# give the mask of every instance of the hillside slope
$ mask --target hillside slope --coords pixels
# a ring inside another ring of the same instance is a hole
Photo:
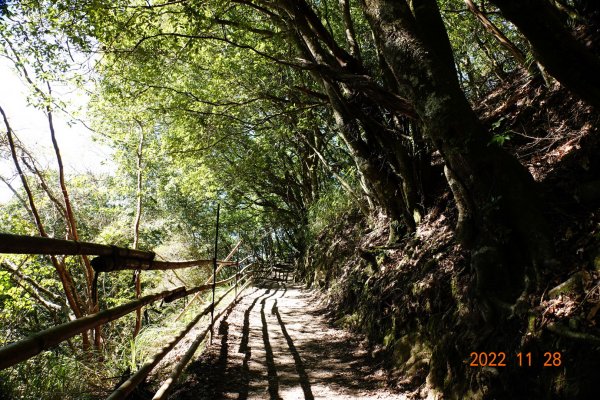
[[[439,168],[439,193],[414,236],[406,237],[396,245],[386,247],[387,225],[384,216],[368,222],[356,212],[348,212],[325,228],[312,246],[302,266],[302,276],[310,285],[322,287],[330,302],[331,316],[336,324],[354,329],[368,335],[374,356],[384,354],[389,370],[389,384],[412,391],[414,397],[505,399],[579,399],[600,398],[600,389],[596,382],[600,361],[600,160],[597,156],[600,147],[598,114],[560,88],[545,89],[520,75],[493,92],[479,104],[478,113],[485,124],[495,133],[493,145],[503,145],[516,155],[542,188],[544,199],[540,206],[552,225],[552,234],[559,263],[553,270],[543,270],[509,309],[505,319],[486,308],[485,294],[476,290],[478,275],[472,270],[471,257],[456,241],[453,233],[457,215],[450,191]],[[488,271],[498,283],[503,279],[502,271]]]

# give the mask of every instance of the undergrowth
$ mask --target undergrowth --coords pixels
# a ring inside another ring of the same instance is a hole
[[[382,216],[365,219],[354,207],[335,214],[328,223],[314,226],[320,229],[308,252],[302,272],[307,283],[326,289],[333,323],[366,334],[373,352],[386,360],[390,383],[416,398],[473,399],[591,399],[600,396],[595,376],[600,367],[600,213],[597,194],[599,163],[595,155],[600,148],[597,126],[598,116],[562,90],[543,92],[528,82],[517,82],[499,90],[483,102],[480,111],[491,127],[502,116],[496,127],[516,135],[504,144],[520,158],[540,185],[548,204],[542,205],[553,224],[553,235],[561,268],[541,271],[536,287],[532,287],[506,315],[490,314],[475,287],[477,277],[470,264],[470,254],[456,242],[453,234],[456,214],[448,187],[431,207],[415,233],[406,237],[393,246],[387,244],[387,222]],[[471,352],[503,352],[507,355],[506,367],[471,367]],[[560,366],[544,367],[545,353],[561,355]],[[532,354],[532,366],[518,366],[517,353]],[[506,107],[519,101],[532,107]],[[541,102],[546,106],[543,113],[533,106]]]
[[[27,400],[49,399],[74,400],[92,400],[105,398],[144,363],[164,346],[198,314],[210,304],[211,294],[209,290],[193,303],[177,322],[176,318],[190,299],[179,299],[172,303],[155,303],[145,307],[142,316],[142,328],[136,338],[132,337],[135,320],[134,312],[103,326],[103,346],[100,352],[94,350],[82,351],[81,336],[76,336],[49,351],[45,351],[30,359],[0,372],[0,400],[16,399]],[[195,268],[183,272],[171,271],[162,273],[146,272],[142,275],[143,279],[144,294],[165,290],[178,286],[193,287],[204,283],[210,276],[209,269]],[[131,271],[119,273],[109,279],[103,276],[99,280],[99,293],[102,309],[114,307],[132,300],[132,288],[124,284],[119,286],[112,285],[112,281],[131,282]],[[201,320],[196,326],[204,329],[210,321],[210,315]],[[218,287],[215,295],[217,300],[227,289]],[[221,279],[231,272],[226,269],[216,279]],[[225,304],[233,294],[221,302]],[[170,362],[177,356],[171,355]]]

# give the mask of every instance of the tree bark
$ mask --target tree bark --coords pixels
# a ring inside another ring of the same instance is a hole
[[[395,94],[376,85],[360,61],[340,47],[322,25],[319,19],[308,4],[302,0],[288,0],[280,3],[288,18],[288,23],[295,26],[292,37],[302,56],[308,63],[318,67],[312,68],[311,73],[315,79],[325,90],[343,139],[347,145],[356,163],[359,173],[366,181],[367,195],[374,199],[391,220],[390,240],[395,240],[398,229],[403,221],[409,231],[414,231],[416,227],[413,211],[415,204],[407,204],[407,200],[412,203],[415,187],[410,162],[406,162],[408,153],[391,126],[385,122],[381,112],[382,108],[391,107],[391,113],[410,112]]]
[[[464,0],[467,7],[471,12],[481,23],[487,32],[491,34],[513,57],[517,62],[520,65],[524,68],[529,70],[526,61],[525,56],[517,46],[512,41],[490,21],[486,14],[479,9],[472,0]]]
[[[597,109],[600,109],[600,59],[587,49],[583,44],[576,40],[562,22],[556,9],[546,0],[492,0],[500,9],[505,17],[515,24],[531,44],[533,52],[537,60],[543,65],[547,72],[555,78],[562,84]]]
[[[9,124],[8,119],[2,107],[0,107],[0,112],[2,115],[7,132],[7,136],[13,161],[19,175],[29,203],[29,208],[32,214],[36,226],[39,232],[41,237],[48,237],[35,203],[32,192],[30,188],[26,177],[21,167],[17,156],[15,143],[13,138],[12,129]],[[82,317],[81,303],[70,275],[65,267],[64,262],[60,261],[54,256],[50,256],[51,261],[59,276],[66,297],[70,307],[77,318]],[[89,338],[87,334],[83,332],[82,337],[84,350],[89,348]]]
[[[370,136],[371,141],[367,142],[362,137],[360,128],[356,120],[356,109],[351,107],[343,98],[341,93],[333,85],[323,82],[330,97],[334,115],[342,137],[351,153],[359,171],[366,181],[371,195],[382,208],[390,219],[390,233],[389,242],[397,241],[400,223],[404,222],[409,231],[414,231],[416,227],[415,221],[404,200],[405,196],[402,192],[403,184],[384,159],[384,151],[378,151],[379,147],[375,138],[366,131],[366,136]]]
[[[380,0],[364,0],[365,13],[376,34],[377,42],[398,84],[400,95],[409,100],[415,108],[424,132],[439,150],[444,158],[451,188],[460,213],[458,235],[462,242],[474,249],[489,247],[499,249],[500,255],[519,254],[522,258],[519,263],[504,262],[507,274],[512,277],[511,287],[499,286],[491,293],[508,301],[516,299],[515,287],[523,290],[525,262],[536,267],[544,265],[553,256],[535,185],[532,178],[516,159],[497,146],[490,145],[490,134],[484,130],[459,86],[450,45],[436,2],[432,0],[412,2],[412,8],[404,1]],[[483,259],[489,252],[473,259],[473,264],[482,278],[482,287],[489,287],[492,276],[483,270],[502,260]]]
[[[50,106],[46,106],[46,113],[52,142],[56,157],[59,170],[59,181],[65,205],[66,213],[66,221],[73,240],[79,241],[76,218],[75,218],[66,184],[63,165],[62,158],[56,137],[53,120],[53,115]],[[92,295],[93,287],[93,271],[89,259],[86,255],[81,255],[81,260],[84,267],[84,275],[86,280],[87,308],[87,313],[93,313],[98,311],[97,299]],[[94,327],[94,344],[96,349],[100,349],[102,340],[101,337],[101,326]],[[48,90],[48,95],[52,97],[52,90],[49,82],[46,82]]]
[[[76,218],[75,218],[66,184],[62,158],[56,137],[56,134],[53,121],[53,115],[50,107],[46,107],[46,113],[52,142],[55,153],[58,166],[59,177],[59,181],[65,205],[67,221],[72,238],[72,240],[79,241]],[[92,299],[91,293],[93,274],[93,270],[87,256],[83,255],[81,256],[84,266],[84,271],[87,284],[88,298]],[[48,82],[47,84],[50,97],[52,94],[50,84]],[[95,311],[95,305],[91,304],[91,311]]]
[[[133,229],[133,234],[134,238],[133,243],[133,249],[137,250],[139,242],[139,231],[141,219],[142,207],[142,164],[144,140],[144,132],[142,124],[138,121],[140,131],[138,145],[136,155],[137,180],[136,197],[136,212]],[[141,270],[134,271],[134,279],[136,298],[141,297],[141,276],[140,278]],[[141,328],[141,320],[142,312],[141,308],[136,310],[136,318],[133,336],[135,339]]]
[[[360,50],[356,36],[355,30],[351,15],[350,4],[350,0],[339,0],[345,30],[346,40],[347,44],[349,48],[349,53],[354,57],[359,60],[361,59]]]

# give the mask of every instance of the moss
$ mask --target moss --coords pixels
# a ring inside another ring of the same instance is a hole
[[[456,276],[452,276],[450,283],[452,297],[457,300],[460,298],[460,294],[458,286],[458,280]]]
[[[395,367],[405,375],[409,376],[417,374],[419,369],[427,369],[432,355],[431,349],[428,343],[424,341],[422,336],[417,333],[413,332],[404,335],[397,340],[393,345],[392,349],[393,359]]]
[[[583,288],[583,282],[585,278],[585,272],[579,271],[572,275],[569,279],[555,287],[551,289],[548,293],[550,298],[555,298],[563,294],[574,292],[580,292]]]
[[[361,324],[361,318],[358,312],[346,315],[345,315],[340,318],[334,322],[334,326],[345,329],[352,330],[356,330]]]
[[[384,347],[389,347],[393,342],[395,338],[395,333],[392,331],[386,333],[383,339],[383,343]]]
[[[535,332],[536,321],[537,319],[536,315],[533,315],[533,314],[528,317],[528,327],[527,334],[531,334]]]

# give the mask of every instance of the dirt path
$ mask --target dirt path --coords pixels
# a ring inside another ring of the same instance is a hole
[[[200,358],[190,364],[186,377],[174,392],[171,399],[339,399],[406,399],[403,395],[384,389],[384,375],[368,364],[372,361],[367,354],[348,333],[331,327],[322,316],[323,310],[315,305],[311,294],[289,285],[250,289],[236,307],[222,319],[212,345],[207,348]]]

